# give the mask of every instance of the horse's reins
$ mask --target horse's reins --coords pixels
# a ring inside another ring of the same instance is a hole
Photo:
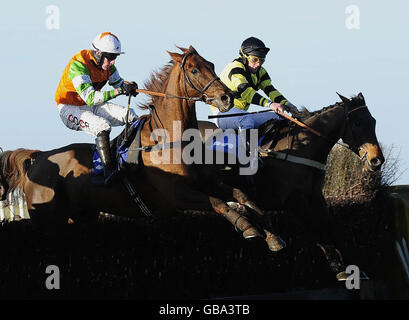
[[[189,76],[185,69],[186,59],[191,55],[197,53],[196,51],[191,51],[184,56],[181,64],[181,68],[183,72],[184,78],[184,88],[186,96],[181,96],[158,92],[153,91],[144,89],[135,89],[136,92],[156,96],[167,98],[174,98],[191,101],[211,101],[215,98],[209,98],[205,93],[215,81],[219,80],[219,77],[215,77],[206,84],[202,90],[198,89],[195,85],[192,80]],[[201,94],[201,97],[190,97],[187,92],[186,82],[195,90]]]
[[[157,92],[144,89],[135,89],[136,92],[141,93],[147,94],[149,95],[158,96],[166,98],[175,98],[187,100],[192,101],[202,101],[202,97],[196,97],[182,96],[172,95],[170,94]]]
[[[362,148],[357,146],[356,139],[349,125],[349,114],[353,112],[368,107],[364,105],[356,108],[352,110],[347,111],[344,106],[345,114],[345,119],[344,134],[347,126],[349,131],[355,145],[352,148],[348,145],[337,141],[328,137],[313,129],[307,125],[300,121],[286,114],[279,111],[276,113],[286,118],[299,126],[332,143],[337,144],[355,153],[354,149],[358,151],[358,156],[361,161],[366,157],[368,151],[365,151],[363,155],[359,157],[359,152]],[[290,155],[286,153],[283,155],[282,153],[271,150],[263,150],[259,148],[259,151],[269,154],[274,157],[278,159],[287,160],[292,162],[304,164],[310,166],[323,170],[325,170],[325,165],[309,159],[297,157]],[[265,110],[261,111],[247,113],[241,113],[222,115],[214,115],[208,116],[209,119],[213,118],[232,117],[236,116],[268,112],[273,110]]]
[[[320,137],[334,144],[337,144],[353,152],[354,152],[353,148],[352,148],[348,145],[344,143],[341,143],[324,135],[308,126],[302,122],[282,112],[278,111],[276,113],[286,118],[300,126]],[[349,130],[354,142],[354,144],[356,144],[356,140],[354,135],[349,125],[347,125],[349,120],[349,114],[360,109],[367,108],[367,106],[361,106],[359,107],[354,109],[347,112],[345,112],[346,126]],[[361,157],[359,157],[361,161],[362,161],[365,156],[366,156],[367,152],[365,152],[365,154]],[[360,148],[355,145],[355,149],[360,150]]]
[[[274,112],[279,115],[295,123],[299,126],[326,140],[332,143],[340,145],[352,151],[354,150],[348,146],[326,136],[315,130],[304,123],[280,111],[273,111]],[[263,111],[259,111],[247,113],[248,112],[244,113],[226,114],[226,115],[221,114],[217,115],[212,115],[208,116],[208,119],[219,118],[232,117],[243,116],[251,114],[254,114],[267,112],[271,112],[272,110],[261,110]],[[367,108],[367,106],[362,106],[357,108],[350,111],[346,112],[346,119],[348,123],[349,115],[349,114],[355,111],[363,108]],[[353,135],[352,134],[354,141],[356,141]],[[362,160],[363,156],[361,159]]]
[[[189,101],[201,101],[205,102],[214,100],[216,98],[209,98],[205,93],[215,81],[219,80],[219,77],[215,77],[206,84],[201,90],[196,87],[185,69],[185,65],[187,57],[198,52],[194,51],[191,51],[184,56],[180,67],[182,69],[184,77],[184,89],[186,96],[171,95],[171,94],[157,92],[144,89],[135,89],[136,92],[143,93],[150,95],[158,96],[166,98],[176,98]],[[190,97],[187,92],[186,81],[195,90],[201,94],[201,97]],[[129,95],[127,112],[126,117],[125,140],[127,140],[128,121],[128,117],[130,108],[131,95]],[[163,130],[164,128],[159,116],[153,106],[148,107],[156,126],[159,128],[159,126],[152,112],[154,109]],[[154,147],[150,146],[146,146],[141,148],[143,152],[144,151],[152,151]],[[166,135],[165,140],[162,145],[164,146],[167,145],[172,146],[172,143],[166,143]],[[156,145],[160,144],[156,140]]]

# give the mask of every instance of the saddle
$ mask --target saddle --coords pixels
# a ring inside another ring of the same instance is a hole
[[[208,142],[206,147],[215,151],[234,155],[237,159],[239,154],[245,154],[248,156],[250,152],[249,147],[249,138],[248,131],[240,134],[239,130],[225,130],[213,136],[211,144]],[[258,129],[258,147],[265,149],[274,148],[278,141],[287,135],[289,132],[282,132],[284,127],[288,127],[292,124],[286,119],[279,121],[272,119],[262,124]],[[260,156],[258,161],[262,162]]]
[[[142,151],[141,144],[141,131],[147,117],[141,117],[134,121],[127,132],[125,137],[125,129],[114,139],[110,143],[110,154],[113,162],[119,171],[125,169],[133,171],[133,172],[138,171],[142,164],[141,151]],[[103,169],[101,160],[96,150],[95,149],[93,156],[93,174],[98,175],[103,174]]]
[[[267,121],[261,125],[258,129],[259,133],[259,147],[264,150],[269,149],[274,149],[278,141],[287,136],[289,133],[293,124],[293,123],[286,119],[278,121],[274,119],[270,119],[272,120]],[[289,131],[283,131],[284,128],[289,128]]]

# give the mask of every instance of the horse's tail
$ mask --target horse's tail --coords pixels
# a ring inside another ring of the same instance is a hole
[[[21,148],[13,151],[7,151],[0,153],[0,183],[6,184],[7,187],[3,186],[5,194],[1,197],[4,198],[16,190],[22,190],[26,179],[26,173],[32,162],[37,154],[41,151],[35,150],[23,149]]]

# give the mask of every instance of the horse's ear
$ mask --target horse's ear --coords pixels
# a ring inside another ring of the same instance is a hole
[[[172,59],[173,60],[176,62],[177,62],[181,63],[183,59],[183,55],[176,53],[167,51],[170,56]]]
[[[176,46],[177,48],[183,52],[183,54],[184,54],[190,50],[182,47]]]
[[[364,106],[366,104],[365,101],[363,94],[360,92],[359,93],[357,96],[360,100],[362,100]]]
[[[349,99],[341,95],[337,92],[336,92],[338,96],[339,96],[343,103],[347,104],[351,101]]]
[[[191,45],[190,44],[189,51],[192,52],[197,52],[195,48]]]

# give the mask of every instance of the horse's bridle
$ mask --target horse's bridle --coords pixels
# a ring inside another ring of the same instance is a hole
[[[195,51],[190,51],[184,56],[180,67],[181,67],[184,77],[184,88],[186,97],[178,96],[171,96],[171,97],[183,99],[190,101],[201,101],[206,102],[211,101],[216,99],[214,98],[209,98],[205,93],[215,81],[219,80],[219,77],[215,77],[206,84],[203,89],[199,89],[195,86],[193,82],[189,76],[185,68],[186,60],[188,56],[198,53]],[[149,106],[149,110],[152,116],[151,117],[155,123],[156,127],[160,128],[159,124],[157,123],[156,118],[157,117],[163,130],[164,127],[154,106]],[[190,97],[187,92],[187,87],[186,82],[195,90],[201,94],[201,97]],[[142,151],[153,151],[153,146],[146,146]],[[166,135],[165,140],[161,146],[170,146],[170,144],[166,142]],[[155,139],[156,145],[160,143]],[[152,114],[154,110],[156,117]]]
[[[361,109],[368,108],[366,107],[368,106],[364,105],[348,111],[344,105],[345,115],[345,121],[344,132],[343,137],[345,135],[345,131],[348,130],[348,132],[352,139],[353,145],[354,146],[348,146],[348,148],[352,151],[357,154],[361,161],[365,160],[364,159],[368,162],[367,155],[367,151],[363,150],[365,151],[363,155],[361,156],[360,157],[359,152],[363,149],[358,145],[357,140],[353,131],[350,124],[350,120],[349,116],[351,113]]]
[[[201,97],[196,99],[205,102],[214,100],[216,98],[209,98],[205,93],[215,81],[219,80],[219,77],[215,77],[206,84],[202,90],[198,89],[194,84],[192,80],[189,76],[185,68],[186,61],[189,56],[198,53],[195,51],[190,51],[184,56],[181,64],[181,68],[184,76],[184,88],[186,96],[190,99],[195,100],[195,98],[192,98],[188,95],[186,82],[187,83],[195,90],[202,95],[201,96]]]

